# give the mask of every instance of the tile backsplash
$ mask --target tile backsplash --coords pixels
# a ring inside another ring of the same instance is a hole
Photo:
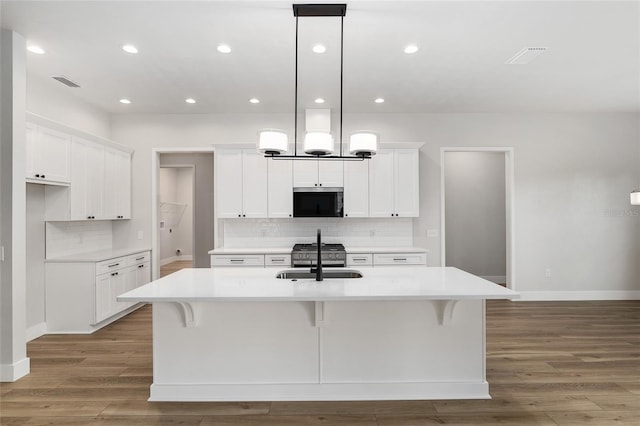
[[[224,219],[221,228],[224,233],[222,237],[222,246],[231,248],[247,247],[251,248],[278,247],[289,247],[296,243],[307,243],[315,241],[317,228],[321,228],[323,242],[332,243],[341,243],[348,247],[397,247],[413,245],[413,226],[411,218],[363,218],[359,219],[353,218],[348,219],[338,218],[297,218],[295,219]]]
[[[77,221],[75,222],[46,222],[46,259],[94,251],[112,249],[112,221]]]

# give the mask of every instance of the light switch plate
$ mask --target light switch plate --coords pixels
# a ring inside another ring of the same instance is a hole
[[[137,235],[137,239],[140,240],[144,239],[143,238],[143,231],[139,230],[141,231],[138,231]]]
[[[435,229],[428,229],[427,232],[427,237],[430,238],[438,238],[439,236],[439,230]]]

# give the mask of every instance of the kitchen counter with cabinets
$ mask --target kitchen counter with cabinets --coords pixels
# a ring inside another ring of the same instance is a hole
[[[517,293],[455,268],[402,267],[359,267],[364,278],[315,280],[311,279],[277,279],[274,268],[216,268],[185,269],[123,294],[117,300],[130,303],[153,302],[153,336],[154,370],[150,396],[151,401],[345,400],[490,398],[485,371],[485,299],[513,299]]]

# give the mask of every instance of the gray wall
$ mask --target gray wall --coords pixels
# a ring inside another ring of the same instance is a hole
[[[183,165],[195,165],[195,194],[193,202],[194,216],[194,226],[195,232],[193,236],[193,243],[195,252],[193,253],[194,267],[210,267],[210,262],[208,253],[214,246],[214,200],[213,181],[214,177],[213,168],[213,154],[209,153],[191,153],[187,154],[160,154],[160,166]]]
[[[456,267],[477,275],[503,282],[506,275],[506,228],[505,205],[505,154],[493,152],[445,152],[444,164],[445,182],[445,211],[446,265]]]

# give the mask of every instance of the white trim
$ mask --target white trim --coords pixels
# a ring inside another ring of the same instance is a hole
[[[26,341],[29,342],[33,340],[46,334],[46,324],[47,323],[43,322],[27,328],[26,333]]]
[[[329,401],[352,400],[419,400],[428,399],[432,400],[451,399],[490,399],[488,382],[484,381],[477,382],[421,382],[399,383],[342,383],[258,384],[151,384],[149,401]]]
[[[158,207],[159,203],[158,194],[158,177],[160,165],[160,154],[183,153],[215,153],[214,147],[164,147],[162,148],[152,148],[151,157],[151,171],[152,175],[151,188],[151,218],[152,226],[151,231],[152,241],[152,280],[157,280],[160,276],[159,247],[158,248],[159,241],[157,225],[158,221]],[[217,221],[214,215],[214,236],[217,235]],[[195,186],[195,167],[193,181]],[[193,242],[195,246],[195,228]],[[195,220],[192,225],[195,226]],[[215,164],[214,166],[214,174],[215,172]]]
[[[0,364],[0,382],[14,382],[30,373],[30,358],[27,357],[13,364]]]
[[[179,256],[174,256],[160,260],[160,265],[162,266],[166,265],[175,261],[193,261],[193,256],[191,255],[183,255]]]
[[[579,301],[602,300],[640,300],[640,290],[613,290],[609,291],[519,291],[520,299],[513,299],[516,301]]]
[[[515,266],[515,187],[514,164],[514,147],[440,147],[440,169],[441,173],[440,192],[440,220],[441,224],[440,235],[440,247],[441,266],[446,266],[445,210],[445,173],[444,160],[446,152],[501,152],[505,154],[505,201],[506,233],[506,284],[509,289],[516,291]]]
[[[502,284],[506,283],[506,276],[479,276],[484,279],[498,284]]]

